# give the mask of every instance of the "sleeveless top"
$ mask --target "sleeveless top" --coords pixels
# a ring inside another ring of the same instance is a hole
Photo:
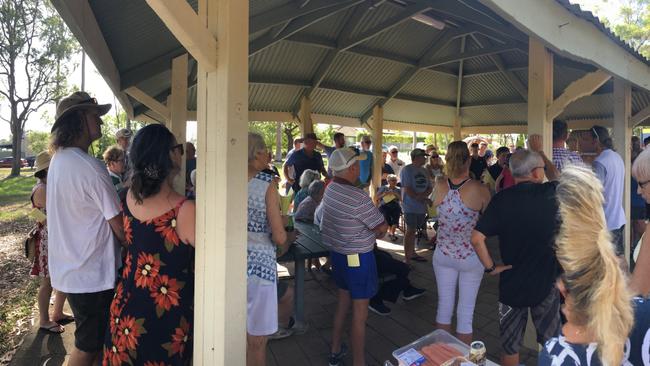
[[[48,233],[46,221],[36,223],[36,232],[37,244],[35,247],[34,259],[30,273],[31,276],[45,277],[49,277],[48,260]],[[33,187],[30,199],[32,207],[37,209],[46,215],[46,208],[37,206],[34,202],[34,195],[37,189],[41,187],[46,187],[46,184],[40,181]]]
[[[438,207],[439,227],[437,238],[437,247],[443,254],[455,259],[461,260],[476,254],[471,244],[471,234],[479,218],[479,212],[468,208],[463,202],[459,191],[469,179],[457,186],[453,186],[448,179],[449,191],[448,192]]]
[[[266,212],[266,192],[274,177],[267,173],[261,172],[248,182],[248,190],[247,257],[247,275],[249,282],[251,280],[263,283],[274,284],[277,276],[276,271],[276,249],[274,244],[271,240],[269,223]]]
[[[193,348],[194,302],[194,247],[182,241],[175,230],[178,213],[186,199],[182,199],[175,207],[152,219],[141,221],[133,216],[124,200],[122,204],[126,252],[109,311],[109,328],[105,337],[102,364],[109,366],[125,365],[140,366],[165,364],[163,365],[185,366],[191,364]]]

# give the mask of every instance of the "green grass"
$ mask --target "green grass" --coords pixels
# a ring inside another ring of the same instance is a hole
[[[35,279],[29,279],[23,288],[14,292],[6,298],[6,302],[0,306],[0,356],[1,356],[15,348],[22,339],[24,335],[22,332],[30,328],[28,321],[32,316],[34,311],[36,297],[39,285],[39,281]],[[21,334],[16,334],[17,329],[21,329]],[[11,270],[11,268],[3,268],[3,270]],[[7,265],[3,267],[11,267]],[[4,302],[0,300],[0,304]]]
[[[30,171],[25,172],[19,177],[8,178],[10,170],[11,169],[0,169],[0,223],[4,223],[17,220],[22,220],[27,218],[26,216],[31,209],[30,197],[32,188],[36,183],[36,179],[32,176]]]

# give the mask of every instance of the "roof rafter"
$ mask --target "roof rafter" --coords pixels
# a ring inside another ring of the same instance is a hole
[[[522,97],[526,102],[528,99],[528,94],[527,87],[523,85],[523,84],[512,71],[506,69],[505,65],[502,58],[498,54],[493,54],[488,56],[495,65],[502,75],[507,79],[510,84]],[[481,48],[486,48],[475,35],[471,35],[474,42]],[[492,46],[490,40],[486,41],[487,46]]]
[[[472,51],[468,51],[442,57],[427,62],[421,67],[428,68],[449,63],[457,62],[463,60],[505,52],[518,49],[518,46],[513,43],[509,42],[505,44],[497,46],[490,47]]]
[[[456,114],[457,120],[460,116],[461,109],[462,87],[463,76],[464,64],[464,60],[459,60],[459,67],[457,81],[457,85],[456,108]],[[461,43],[460,52],[461,54],[465,52],[466,44],[466,36],[461,39]]]
[[[349,0],[347,1],[339,1],[335,3],[336,5],[320,9],[303,16],[295,19],[280,32],[268,32],[263,36],[250,42],[249,45],[249,57],[288,37],[293,35],[307,27],[322,20],[358,4],[366,0]]]
[[[299,4],[296,2],[290,2],[260,14],[258,14],[250,18],[249,25],[249,33],[252,34],[278,25],[299,17],[306,15],[344,3],[350,2],[350,0],[313,0],[306,3]]]
[[[396,96],[419,71],[423,69],[420,65],[421,65],[428,61],[454,39],[462,33],[460,30],[451,31],[448,29],[437,33],[417,61],[415,66],[405,72],[396,83],[392,86],[385,99],[381,100],[378,104],[383,106],[391,99]],[[360,119],[364,122],[368,120],[372,114],[373,107],[369,107],[362,115]]]

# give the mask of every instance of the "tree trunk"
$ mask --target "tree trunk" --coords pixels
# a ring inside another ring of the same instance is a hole
[[[20,175],[21,163],[22,132],[20,128],[12,128],[13,131],[12,136],[12,155],[13,159],[11,172],[9,177],[16,177]]]
[[[287,138],[287,152],[291,150],[293,147],[293,129],[290,128],[285,126],[284,128],[284,132]]]

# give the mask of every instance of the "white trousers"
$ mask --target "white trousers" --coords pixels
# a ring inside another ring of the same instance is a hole
[[[437,285],[438,295],[438,303],[436,321],[441,324],[451,324],[451,321],[456,298],[456,289],[459,288],[459,299],[456,312],[457,320],[456,332],[462,334],[467,334],[472,333],[472,329],[473,315],[477,296],[484,272],[484,268],[476,254],[461,260],[454,259],[442,253],[440,250],[436,249],[434,253],[432,262]]]

